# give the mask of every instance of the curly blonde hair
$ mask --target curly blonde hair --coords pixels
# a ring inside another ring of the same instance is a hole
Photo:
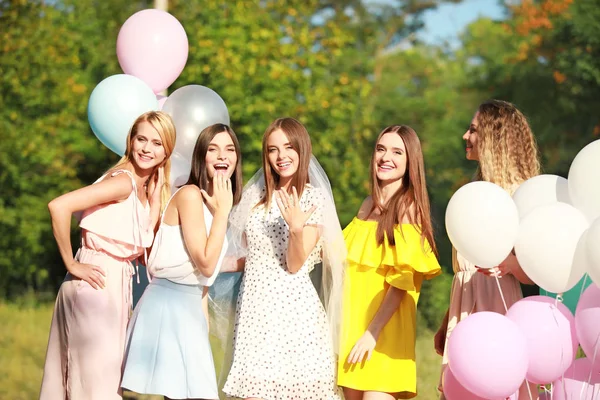
[[[490,100],[481,104],[478,109],[477,120],[477,127],[478,137],[476,146],[479,156],[479,166],[475,179],[491,182],[500,186],[512,194],[520,184],[530,178],[540,174],[540,165],[538,149],[534,135],[525,116],[511,103],[499,100]]]

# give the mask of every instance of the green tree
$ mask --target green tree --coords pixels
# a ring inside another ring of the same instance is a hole
[[[3,142],[0,151],[0,216],[0,295],[17,295],[25,288],[41,289],[49,276],[54,282],[66,273],[56,249],[46,205],[52,198],[90,182],[116,159],[92,134],[87,123],[86,109],[89,96],[96,84],[105,77],[118,72],[114,48],[115,38],[120,26],[133,10],[117,1],[97,2],[90,1],[58,2],[49,5],[42,1],[0,1],[0,20],[2,43],[0,47],[0,72],[4,78],[0,82],[0,128],[3,133]]]
[[[505,21],[478,21],[470,26],[464,38],[465,51],[479,62],[471,68],[472,81],[470,85],[491,96],[511,101],[518,105],[529,118],[539,143],[545,172],[566,176],[571,162],[578,151],[600,134],[600,119],[597,111],[600,106],[600,49],[598,36],[600,32],[597,21],[600,16],[597,0],[545,0],[523,2],[516,6],[507,7],[509,18]]]
[[[188,65],[174,86],[197,83],[211,87],[221,94],[228,105],[234,128],[239,135],[244,152],[244,173],[248,177],[260,167],[261,135],[270,122],[279,116],[293,116],[303,122],[311,133],[315,155],[319,158],[331,179],[341,221],[344,226],[356,212],[367,190],[368,166],[361,149],[370,146],[377,124],[373,119],[373,77],[376,64],[372,61],[376,55],[400,35],[406,35],[418,28],[419,14],[436,5],[437,1],[406,1],[397,6],[367,7],[360,1],[323,2],[313,1],[285,1],[250,2],[244,1],[216,2],[201,5],[193,2],[176,2],[171,10],[186,28],[192,46]]]
[[[411,36],[420,26],[420,14],[442,2],[437,0],[403,0],[394,6],[354,1],[227,1],[193,2],[171,0],[169,10],[185,27],[190,42],[190,56],[184,72],[171,89],[190,84],[201,84],[216,90],[227,102],[234,127],[243,145],[245,177],[249,177],[260,165],[260,139],[265,128],[275,118],[286,115],[296,117],[306,124],[313,139],[314,151],[331,178],[343,225],[354,215],[367,191],[368,163],[364,157],[369,154],[375,134],[386,124],[379,120],[379,93],[375,90],[381,77],[379,58],[389,46]],[[19,294],[25,288],[43,289],[60,281],[65,272],[53,239],[46,204],[55,196],[92,182],[117,159],[92,135],[87,122],[86,107],[91,91],[104,78],[121,72],[115,55],[115,44],[119,28],[131,14],[150,5],[148,1],[123,3],[118,1],[69,0],[46,2],[39,0],[0,0],[0,20],[2,44],[0,48],[0,128],[4,134],[0,157],[0,296]]]

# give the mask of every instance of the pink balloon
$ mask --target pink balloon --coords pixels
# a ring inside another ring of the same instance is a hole
[[[600,371],[600,289],[597,285],[592,284],[584,291],[580,298],[576,309],[575,318],[576,330],[578,338],[582,348],[590,362],[593,362],[593,367],[596,371]]]
[[[168,97],[166,96],[160,95],[156,95],[156,98],[158,102],[158,110],[162,110],[163,106],[166,101]]]
[[[453,374],[450,368],[446,368],[444,372],[443,383],[443,389],[444,397],[448,400],[491,400],[474,394],[466,389],[456,378]],[[510,400],[517,400],[517,393],[510,396]],[[493,399],[494,400],[506,400],[506,396],[501,398]]]
[[[492,312],[478,312],[469,316],[457,324],[449,339],[448,347],[449,365],[454,375],[465,388],[478,396],[490,399],[509,397],[518,390],[525,378],[528,365],[527,345],[526,338],[516,324],[503,315]]]
[[[148,84],[156,94],[171,85],[181,73],[187,61],[188,55],[188,40],[184,28],[176,18],[164,11],[153,9],[148,9],[137,12],[126,20],[119,32],[117,40],[117,55],[121,68],[125,73],[138,77]]]
[[[590,400],[599,398],[600,394],[600,376],[597,372],[590,375],[592,368],[592,364],[590,360],[586,358],[581,358],[575,360],[567,370],[564,375],[564,380],[562,377],[558,379],[553,383],[552,396],[552,400],[568,400],[572,399],[583,400]]]
[[[527,341],[529,363],[526,378],[530,382],[538,384],[547,384],[562,376],[575,358],[578,345],[574,317],[566,306],[552,298],[545,296],[531,296],[523,299],[515,303],[508,311],[506,317],[516,323],[526,337]]]

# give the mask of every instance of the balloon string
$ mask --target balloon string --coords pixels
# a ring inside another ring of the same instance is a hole
[[[552,388],[551,386],[552,390],[548,389],[549,388],[545,386],[547,385],[541,385],[540,388],[545,392],[543,393],[548,394],[549,392],[550,400],[553,400],[553,386]]]
[[[499,282],[499,278],[496,272],[494,275],[494,276],[497,286],[498,287],[502,302],[506,313],[508,312],[508,309],[507,304],[505,300],[501,286]],[[531,390],[529,382],[526,378],[524,381],[526,384],[529,395],[530,400],[533,400],[533,396]],[[495,267],[493,272],[497,271]]]
[[[594,351],[591,362],[592,363],[592,367],[589,373],[587,381],[587,385],[585,387],[586,391],[586,395],[589,387],[592,387],[592,400],[596,397],[595,395],[597,391],[596,390],[596,385],[591,386],[591,380],[594,368],[594,366],[598,350],[598,347],[600,343],[600,335],[599,335],[596,340],[594,346]],[[583,393],[583,389],[582,387],[582,391]]]
[[[561,381],[565,398],[567,398],[566,389],[564,378],[564,375],[566,368],[563,367],[565,361],[564,354],[564,347],[561,351],[561,359],[560,363],[562,371],[561,376]],[[556,313],[561,311],[558,308],[558,303],[563,301],[562,293],[558,293],[555,302],[554,306],[555,308],[552,314],[554,320],[558,328],[560,328]],[[554,386],[553,385],[551,395],[551,400],[553,399]]]
[[[586,282],[588,278],[588,273],[584,274],[583,280],[580,291],[580,294],[579,299],[585,290],[585,288]]]
[[[587,383],[586,385],[582,386],[580,393],[580,399],[583,399],[584,394],[584,390],[585,388],[585,393],[587,398],[587,393],[591,380],[593,367],[588,376]],[[580,294],[579,298],[580,298],[585,290],[585,285],[588,277],[588,273],[584,274],[583,281],[580,290]],[[595,344],[594,353],[592,357],[592,366],[594,363],[598,346],[598,337]],[[595,396],[594,395],[594,390],[592,393],[592,400]]]
[[[527,388],[530,400],[533,400],[533,397],[530,385],[530,383],[526,378],[525,381]]]
[[[564,370],[561,374],[561,382],[563,390],[563,394],[566,399],[567,394],[565,382],[565,378],[564,374],[565,372]],[[558,307],[558,303],[563,303],[564,299],[563,297],[563,293],[562,292],[556,294],[555,302],[555,306]],[[552,394],[551,395],[551,400],[552,400]],[[555,391],[553,389],[552,393]]]
[[[563,293],[557,293],[556,296],[554,305],[558,308],[558,303],[563,303]],[[565,398],[566,398],[566,390],[564,378],[564,371],[561,374],[561,381]],[[554,390],[552,390],[551,395],[551,400],[552,400]],[[562,364],[562,354],[561,352],[561,366]],[[556,321],[556,316],[555,319]]]
[[[507,304],[504,297],[503,292],[500,285],[498,275],[497,277],[497,273],[495,273],[494,276],[501,298],[505,311],[506,312],[508,312],[508,309]],[[494,268],[494,272],[496,272],[496,268]]]
[[[586,397],[587,397],[588,388],[590,384],[591,380],[592,372],[591,370],[586,385],[582,386],[580,394],[580,399],[584,399],[584,388]],[[581,297],[584,291],[586,282],[588,277],[588,273],[584,274],[583,281],[580,290],[580,294],[579,298]],[[598,339],[597,338],[595,347],[594,354],[592,358],[592,365],[593,365],[597,350],[598,343]],[[592,392],[592,400],[593,400],[594,396],[594,392]]]
[[[558,304],[563,302],[563,293],[562,292],[556,294],[555,301],[554,303],[555,307],[558,307]],[[565,398],[566,398],[566,389],[565,385],[564,376],[565,371],[562,371],[561,376],[561,382]],[[554,384],[550,395],[552,400],[553,398],[554,388]],[[561,354],[561,364],[562,362],[562,352]]]
[[[558,306],[558,302],[563,303],[564,299],[562,295],[564,294],[562,293],[557,293],[556,297],[555,306],[559,307]]]

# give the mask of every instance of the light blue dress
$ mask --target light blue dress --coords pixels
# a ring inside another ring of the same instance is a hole
[[[202,306],[202,297],[205,286],[211,286],[218,274],[228,244],[224,242],[216,270],[210,278],[205,277],[195,268],[185,247],[180,225],[172,226],[166,224],[161,220],[161,224],[155,238],[154,245],[148,261],[148,268],[153,278],[136,307],[128,326],[123,378],[120,387],[137,393],[161,395],[174,399],[219,399],[217,383],[206,318]],[[212,222],[212,215],[204,204],[204,215],[208,235]]]

